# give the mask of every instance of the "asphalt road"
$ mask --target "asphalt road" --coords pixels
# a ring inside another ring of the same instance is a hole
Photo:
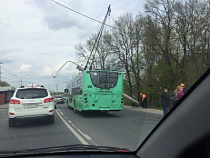
[[[55,120],[54,124],[50,124],[43,120],[23,121],[17,122],[16,127],[14,128],[8,128],[8,120],[7,109],[0,109],[0,150],[13,150],[28,149],[58,146],[76,144],[84,144],[120,147],[127,148],[131,150],[135,150],[136,148],[144,139],[159,121],[163,116],[159,114],[152,113],[139,111],[134,109],[129,109],[125,108],[122,112],[111,112],[107,113],[101,112],[95,112],[79,113],[75,114],[72,109],[70,109],[64,104],[58,104],[57,109],[55,115]]]

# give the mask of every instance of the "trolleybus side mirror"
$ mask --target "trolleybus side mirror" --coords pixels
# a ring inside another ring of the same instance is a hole
[[[68,89],[64,89],[64,92],[67,93],[70,91]]]

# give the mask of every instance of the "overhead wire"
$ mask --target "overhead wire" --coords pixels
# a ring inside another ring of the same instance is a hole
[[[97,20],[86,15],[79,12],[64,5],[56,1],[52,0],[51,1],[65,8],[74,12],[87,18],[97,22],[103,24],[103,22]],[[121,31],[119,29],[108,24],[104,24],[107,26],[111,27],[111,28]]]
[[[101,36],[103,31],[106,20],[108,15],[110,15],[111,9],[109,4],[109,6],[107,12],[103,21],[102,25],[98,34],[95,40],[95,42],[91,51],[90,55],[88,59],[85,67],[84,69],[85,71],[89,63],[89,61],[93,53],[94,49],[97,49]],[[91,65],[90,63],[90,68],[88,69],[92,69],[93,64],[95,55],[93,55],[93,59]]]

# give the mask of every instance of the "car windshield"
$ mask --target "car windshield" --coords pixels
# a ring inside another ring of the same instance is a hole
[[[210,66],[209,0],[125,0],[121,1],[113,0],[16,0],[0,0],[0,7],[0,140],[0,151],[6,151],[45,148],[74,145],[94,146],[113,147],[123,149],[118,151],[136,151],[140,145],[161,120],[165,119],[169,112],[173,110],[181,98],[187,94],[193,85],[206,71]],[[104,150],[107,148],[96,148]]]

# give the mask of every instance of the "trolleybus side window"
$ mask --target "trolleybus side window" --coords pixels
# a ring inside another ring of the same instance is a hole
[[[72,95],[81,95],[82,93],[82,89],[79,87],[75,88],[72,88]]]

